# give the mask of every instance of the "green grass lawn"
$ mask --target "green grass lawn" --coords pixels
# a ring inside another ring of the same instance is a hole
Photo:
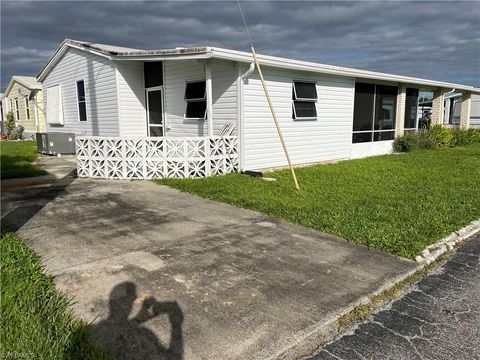
[[[47,174],[47,172],[31,163],[36,160],[37,156],[36,147],[36,142],[32,141],[2,141],[0,144],[0,153],[1,157],[0,162],[1,165],[0,178],[4,179],[9,178],[27,177],[38,176]]]
[[[418,151],[406,154],[382,156],[295,169],[302,190],[295,191],[289,170],[274,171],[266,176],[277,178],[277,182],[270,182],[238,173],[203,179],[169,179],[155,180],[160,184],[165,184],[180,190],[262,212],[271,216],[336,235],[354,242],[404,257],[413,258],[423,250],[425,246],[434,242],[480,217],[480,144],[463,147]]]
[[[6,232],[2,228],[0,269],[1,279],[0,358],[10,359],[108,359],[105,355],[89,341],[88,327],[84,324],[73,319],[70,304],[66,297],[56,291],[53,281],[44,272],[40,264],[40,258],[26,246],[22,242],[15,234]]]

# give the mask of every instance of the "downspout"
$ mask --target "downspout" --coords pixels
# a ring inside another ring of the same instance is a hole
[[[247,83],[248,77],[252,74],[255,69],[255,64],[253,61],[245,73],[241,74],[241,67],[240,63],[237,63],[238,67],[237,93],[237,103],[238,109],[237,114],[238,118],[237,123],[237,128],[239,152],[239,171],[244,171],[244,148],[245,150],[244,141],[244,84]]]
[[[443,125],[448,124],[448,118],[446,123],[445,121],[445,96],[449,94],[454,93],[456,90],[456,88],[451,89],[453,90],[443,93],[442,98],[442,104],[441,102],[442,109],[441,113],[442,119],[441,124]]]
[[[249,69],[242,75],[241,76],[241,77],[244,81],[252,74],[255,69],[255,63],[253,62],[251,63],[250,64]]]

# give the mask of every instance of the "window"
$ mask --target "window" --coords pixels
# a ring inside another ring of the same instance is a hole
[[[86,101],[85,92],[85,87],[84,80],[80,80],[76,82],[77,88],[77,97],[78,107],[79,117],[79,121],[83,121],[81,122],[87,121]]]
[[[197,81],[187,82],[186,87],[185,94],[185,98],[187,105],[185,114],[185,118],[194,119],[206,119],[206,83],[203,79],[202,81]]]
[[[18,121],[20,117],[19,107],[18,98],[15,98],[15,102],[16,114],[16,120]]]
[[[378,141],[393,140],[395,135],[397,87],[360,83],[355,83],[355,90],[353,130],[352,142],[356,143]]]
[[[418,108],[418,104],[419,90],[417,89],[407,88],[406,91],[405,109],[404,128],[406,130],[415,130],[417,127]]]
[[[292,118],[297,120],[308,119],[316,119],[317,117],[316,103],[318,96],[317,98],[316,84],[312,82],[293,81],[292,90],[292,98],[293,102],[292,109]]]
[[[30,119],[30,112],[29,105],[29,101],[28,97],[25,97],[25,101],[26,113],[26,118],[29,119]]]
[[[155,87],[163,85],[163,69],[162,62],[144,62],[144,76],[145,88]]]

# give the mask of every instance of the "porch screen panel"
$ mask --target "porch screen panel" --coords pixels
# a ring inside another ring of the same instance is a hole
[[[375,85],[371,84],[360,83],[356,83],[355,86],[354,114],[353,127],[353,131],[367,131],[373,129],[373,122],[372,124],[374,105],[374,99]]]
[[[416,129],[417,125],[418,100],[419,94],[419,89],[406,88],[406,93],[405,112],[404,127],[406,129]]]
[[[376,105],[375,114],[375,123],[374,130],[388,130],[395,129],[396,105],[397,91],[397,87],[384,86],[376,85],[376,97],[375,101]]]

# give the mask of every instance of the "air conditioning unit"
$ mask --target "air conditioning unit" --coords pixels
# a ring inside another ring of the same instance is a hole
[[[37,151],[44,154],[50,154],[54,155],[61,154],[75,154],[75,133],[36,133],[37,147]]]

